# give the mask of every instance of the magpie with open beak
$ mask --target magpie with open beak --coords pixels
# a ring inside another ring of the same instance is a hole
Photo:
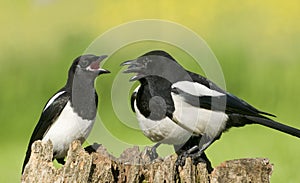
[[[190,156],[194,161],[206,161],[208,170],[212,170],[210,163],[204,152],[215,140],[219,139],[222,133],[232,127],[240,127],[249,124],[260,124],[300,138],[300,130],[274,121],[266,116],[276,117],[274,115],[258,110],[243,100],[225,91],[209,80],[202,76],[184,69],[172,56],[165,52],[160,50],[156,50],[147,53],[134,60],[123,62],[120,66],[129,66],[123,73],[136,73],[129,81],[134,81],[138,80],[140,84],[131,96],[131,105],[132,109],[136,114],[140,127],[144,134],[151,140],[159,143],[154,146],[154,150],[161,143],[174,145],[176,151],[180,153],[176,163],[180,165],[184,164],[185,158]]]
[[[88,54],[77,57],[73,62],[69,70],[66,85],[53,95],[48,101],[44,107],[42,113],[30,139],[22,169],[22,174],[30,157],[31,151],[31,146],[34,141],[39,140],[46,141],[51,140],[53,145],[53,156],[59,163],[64,164],[64,157],[66,156],[70,143],[75,140],[79,140],[83,143],[88,136],[93,126],[96,117],[98,102],[98,96],[94,87],[94,81],[100,74],[111,73],[109,71],[99,67],[100,62],[107,57],[106,55],[98,56]]]

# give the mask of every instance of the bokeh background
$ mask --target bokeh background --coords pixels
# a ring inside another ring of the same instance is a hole
[[[88,1],[54,0],[9,1],[1,0],[0,33],[0,114],[1,120],[0,137],[0,182],[19,182],[21,174],[21,168],[28,141],[44,105],[51,95],[63,86],[66,80],[67,71],[73,59],[84,52],[94,39],[111,28],[130,21],[145,19],[163,19],[179,23],[191,29],[205,40],[217,57],[222,68],[226,82],[226,87],[228,91],[244,99],[258,108],[277,115],[277,120],[286,124],[300,128],[300,96],[300,84],[299,80],[300,60],[299,52],[300,40],[300,2],[296,0],[282,1],[215,1],[186,1],[182,2],[168,1],[124,1],[92,0]],[[214,166],[226,160],[232,159],[254,157],[267,157],[275,165],[272,177],[272,182],[299,182],[300,146],[299,139],[256,125],[231,130],[223,135],[221,140],[216,142],[206,151]],[[110,95],[111,83],[114,78],[114,74],[97,79],[96,86],[102,99],[100,105],[106,118],[111,118],[112,122],[108,128],[114,129],[117,134],[131,143],[143,141],[148,141],[140,132],[130,133],[125,131],[123,127],[114,126],[114,118],[109,110],[105,111],[106,106],[111,106]],[[142,50],[160,47],[172,51],[175,57],[185,53],[175,51],[167,46],[155,43],[142,45],[137,44],[121,50],[110,58],[105,67],[114,71],[120,69],[118,65],[121,61],[132,58],[132,50]],[[201,69],[189,65],[189,61],[183,60],[184,64],[193,71],[201,73]]]

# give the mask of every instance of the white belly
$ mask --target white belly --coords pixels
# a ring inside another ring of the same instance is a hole
[[[69,147],[72,141],[77,140],[81,140],[81,142],[85,142],[84,141],[87,137],[91,131],[92,128],[95,120],[84,120],[77,115],[73,110],[71,107],[69,102],[68,102],[58,118],[50,128],[49,130],[43,138],[42,141],[46,141],[51,140],[53,144],[53,149],[56,154],[54,158],[58,158],[65,157]]]
[[[187,126],[190,130],[188,131],[177,125],[177,124],[167,117],[161,120],[157,121],[150,120],[144,117],[137,108],[136,103],[134,105],[136,113],[137,118],[139,122],[140,127],[146,137],[155,142],[159,142],[167,144],[172,144],[176,145],[183,144],[190,138],[193,133],[196,134],[201,135],[205,134],[212,138],[216,137],[225,127],[228,117],[225,113],[221,112],[213,111],[192,106],[189,104],[183,101],[181,97],[177,95],[172,95],[174,102],[176,111],[174,111],[173,115],[183,126]]]
[[[192,134],[186,130],[175,124],[172,120],[167,117],[161,120],[157,121],[153,121],[144,117],[135,105],[135,109],[137,118],[139,122],[140,127],[146,137],[148,137],[151,141],[156,142],[160,142],[166,144],[174,144],[179,145],[185,143],[189,138]]]

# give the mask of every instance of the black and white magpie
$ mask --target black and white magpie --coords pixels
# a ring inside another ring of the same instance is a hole
[[[202,76],[184,69],[173,57],[164,51],[156,50],[147,53],[134,60],[124,62],[120,65],[129,67],[123,73],[137,73],[129,81],[134,81],[138,80],[140,84],[131,96],[131,106],[133,111],[135,111],[140,126],[145,136],[158,144],[154,146],[156,148],[160,143],[171,144],[180,152],[185,151],[181,155],[185,157],[189,156],[196,160],[201,159],[208,162],[208,166],[211,166],[204,152],[215,140],[219,139],[222,133],[232,127],[240,127],[249,124],[258,124],[269,127],[300,138],[300,130],[274,121],[266,116],[275,116],[271,114],[258,110],[246,102],[231,94],[225,91],[209,80]]]
[[[46,141],[51,140],[53,144],[53,156],[59,163],[64,164],[64,158],[66,155],[70,143],[75,140],[80,140],[82,143],[87,138],[93,126],[97,111],[98,101],[98,97],[93,83],[98,75],[111,72],[99,67],[100,62],[107,57],[106,55],[98,56],[88,54],[77,57],[74,61],[69,70],[66,85],[53,95],[48,101],[44,107],[43,111],[30,139],[22,169],[22,174],[30,157],[31,151],[31,146],[34,141],[39,140]]]

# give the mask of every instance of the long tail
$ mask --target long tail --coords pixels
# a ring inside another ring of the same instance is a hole
[[[280,131],[291,135],[296,137],[300,138],[300,130],[293,127],[288,126],[272,120],[271,119],[258,117],[252,116],[245,116],[243,117],[251,121],[256,124],[258,124],[272,128]]]

